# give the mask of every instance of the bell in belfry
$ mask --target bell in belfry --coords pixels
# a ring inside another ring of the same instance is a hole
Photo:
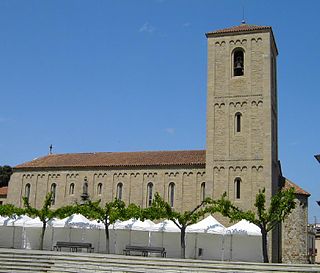
[[[238,56],[235,61],[234,68],[234,75],[237,76],[243,75],[243,61],[242,57]]]

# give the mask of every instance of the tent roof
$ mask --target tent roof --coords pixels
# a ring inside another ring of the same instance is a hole
[[[257,236],[261,236],[261,232],[260,228],[256,225],[247,221],[248,220],[241,220],[241,221],[232,226],[228,227],[226,230],[227,233],[232,234],[250,235]]]
[[[80,214],[73,214],[68,218],[66,222],[66,226],[71,227],[79,228],[86,227],[90,225],[90,220],[89,220],[84,216]]]
[[[3,225],[6,226],[24,226],[24,224],[27,220],[28,221],[33,219],[25,215],[22,215],[16,218],[8,218],[4,221]]]
[[[187,232],[205,233],[209,233],[224,234],[226,229],[223,225],[216,220],[213,216],[209,215],[209,216],[195,224],[192,225],[187,228]]]
[[[174,232],[180,232],[180,229],[175,225],[173,221],[169,220],[165,220],[159,223],[154,225],[151,229],[151,231],[155,231]]]
[[[27,220],[24,224],[24,226],[29,227],[42,227],[43,223],[41,221],[39,217],[36,217],[36,218],[29,220]]]
[[[117,222],[115,225],[115,229],[124,229],[135,230],[150,231],[153,226],[155,225],[152,221],[148,220],[142,221],[138,219],[129,219],[129,220],[121,222]]]

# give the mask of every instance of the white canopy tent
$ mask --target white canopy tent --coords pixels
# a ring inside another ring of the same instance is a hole
[[[194,258],[199,259],[224,260],[224,235],[227,229],[212,216],[210,214],[209,216],[195,224],[188,227],[187,230],[188,233],[196,233],[196,238],[194,252]]]
[[[181,232],[177,225],[171,220],[165,220],[155,225],[151,228],[151,232],[150,245],[164,247],[167,253],[167,257],[174,258],[179,258],[181,255],[181,245],[180,236]],[[186,233],[186,258],[194,258],[195,236],[194,234],[190,234]]]
[[[226,228],[210,215],[208,217],[195,224],[188,227],[186,231],[186,258],[262,262],[261,237],[260,228],[255,225],[244,220],[228,228]],[[160,246],[165,248],[167,252],[167,257],[172,257],[176,258],[180,257],[181,250],[180,243],[180,230],[173,222],[168,220],[155,224],[151,221],[147,220],[143,222],[135,219],[131,219],[123,222],[119,222],[109,227],[111,253],[122,254],[123,250],[127,244],[136,245],[141,245]],[[81,215],[76,214],[60,220],[54,218],[48,222],[44,241],[44,249],[50,250],[57,241],[88,242],[92,243],[96,252],[105,252],[105,233],[104,224],[96,221],[91,221]],[[40,238],[42,223],[39,218],[33,219],[27,216],[22,216],[10,218],[0,216],[0,247],[38,249],[40,245]]]
[[[28,249],[39,249],[40,247],[40,240],[43,223],[41,221],[38,216],[37,218],[31,219],[25,222],[24,225],[26,237],[26,243],[25,248]],[[47,224],[46,230],[44,238],[44,244],[43,246],[45,250],[49,250],[51,249],[52,241],[52,230],[51,225]]]
[[[8,217],[2,217],[1,215],[0,220],[0,235],[1,233],[0,240],[0,246],[2,247],[9,248],[13,248],[14,242],[14,228],[11,226],[7,226],[7,224],[10,218]]]
[[[89,220],[81,214],[74,214],[69,217],[59,220],[54,220],[49,223],[53,227],[52,242],[53,247],[57,241],[82,242],[91,242],[96,251],[100,251],[100,246],[101,240],[100,235],[100,231],[104,225],[97,224],[97,222],[93,222]]]
[[[1,222],[2,225],[0,230],[1,234],[0,239],[0,245],[4,247],[13,248],[25,248],[26,246],[26,236],[24,227],[24,223],[27,221],[33,219],[25,215],[21,215],[23,216],[11,217],[13,218],[6,217],[2,217]]]
[[[245,220],[241,220],[241,221],[230,227],[226,229],[225,249],[228,250],[226,257],[226,260],[237,261],[263,262],[262,249],[262,239],[261,232],[259,227]]]
[[[142,221],[138,219],[131,219],[121,222],[117,222],[114,226],[116,236],[115,241],[116,242],[115,251],[116,254],[122,254],[124,249],[127,244],[134,245],[146,246],[150,245],[150,231],[155,224],[149,220]]]

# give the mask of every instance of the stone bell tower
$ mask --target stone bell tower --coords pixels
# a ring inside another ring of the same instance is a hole
[[[207,33],[208,47],[207,116],[206,162],[207,188],[207,193],[217,199],[225,192],[236,205],[244,209],[250,209],[254,207],[255,197],[259,190],[265,187],[267,200],[279,189],[279,176],[277,138],[277,97],[276,60],[278,53],[271,27],[242,24],[238,26]],[[277,244],[280,238],[275,235],[272,239],[272,244]],[[275,261],[280,254],[273,252]]]

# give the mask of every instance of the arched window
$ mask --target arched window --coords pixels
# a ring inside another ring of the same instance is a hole
[[[26,197],[28,202],[29,202],[30,194],[31,185],[29,183],[25,185],[25,192],[24,196]]]
[[[239,112],[238,111],[235,115],[235,131],[236,133],[241,132],[242,114]]]
[[[244,53],[243,49],[237,48],[233,53],[233,76],[243,76],[244,74]]]
[[[53,183],[51,185],[52,201],[52,205],[55,205],[56,199],[56,185],[57,184]]]
[[[240,195],[241,191],[241,180],[240,178],[236,178],[234,183],[235,193],[235,199],[240,199],[241,193]]]
[[[147,205],[148,207],[152,205],[153,195],[153,183],[151,182],[149,182],[147,186]]]
[[[201,196],[201,202],[205,200],[205,183],[204,181],[201,185],[201,189],[200,196],[201,194],[200,198]]]
[[[97,194],[100,195],[102,194],[102,183],[99,183],[97,187]]]
[[[69,187],[69,195],[73,195],[74,193],[74,183],[71,183]]]
[[[169,185],[168,192],[168,197],[169,203],[171,207],[174,207],[174,201],[175,189],[175,185],[172,181]]]
[[[123,185],[121,182],[117,184],[117,188],[116,197],[117,199],[122,200],[122,193],[123,189]]]

